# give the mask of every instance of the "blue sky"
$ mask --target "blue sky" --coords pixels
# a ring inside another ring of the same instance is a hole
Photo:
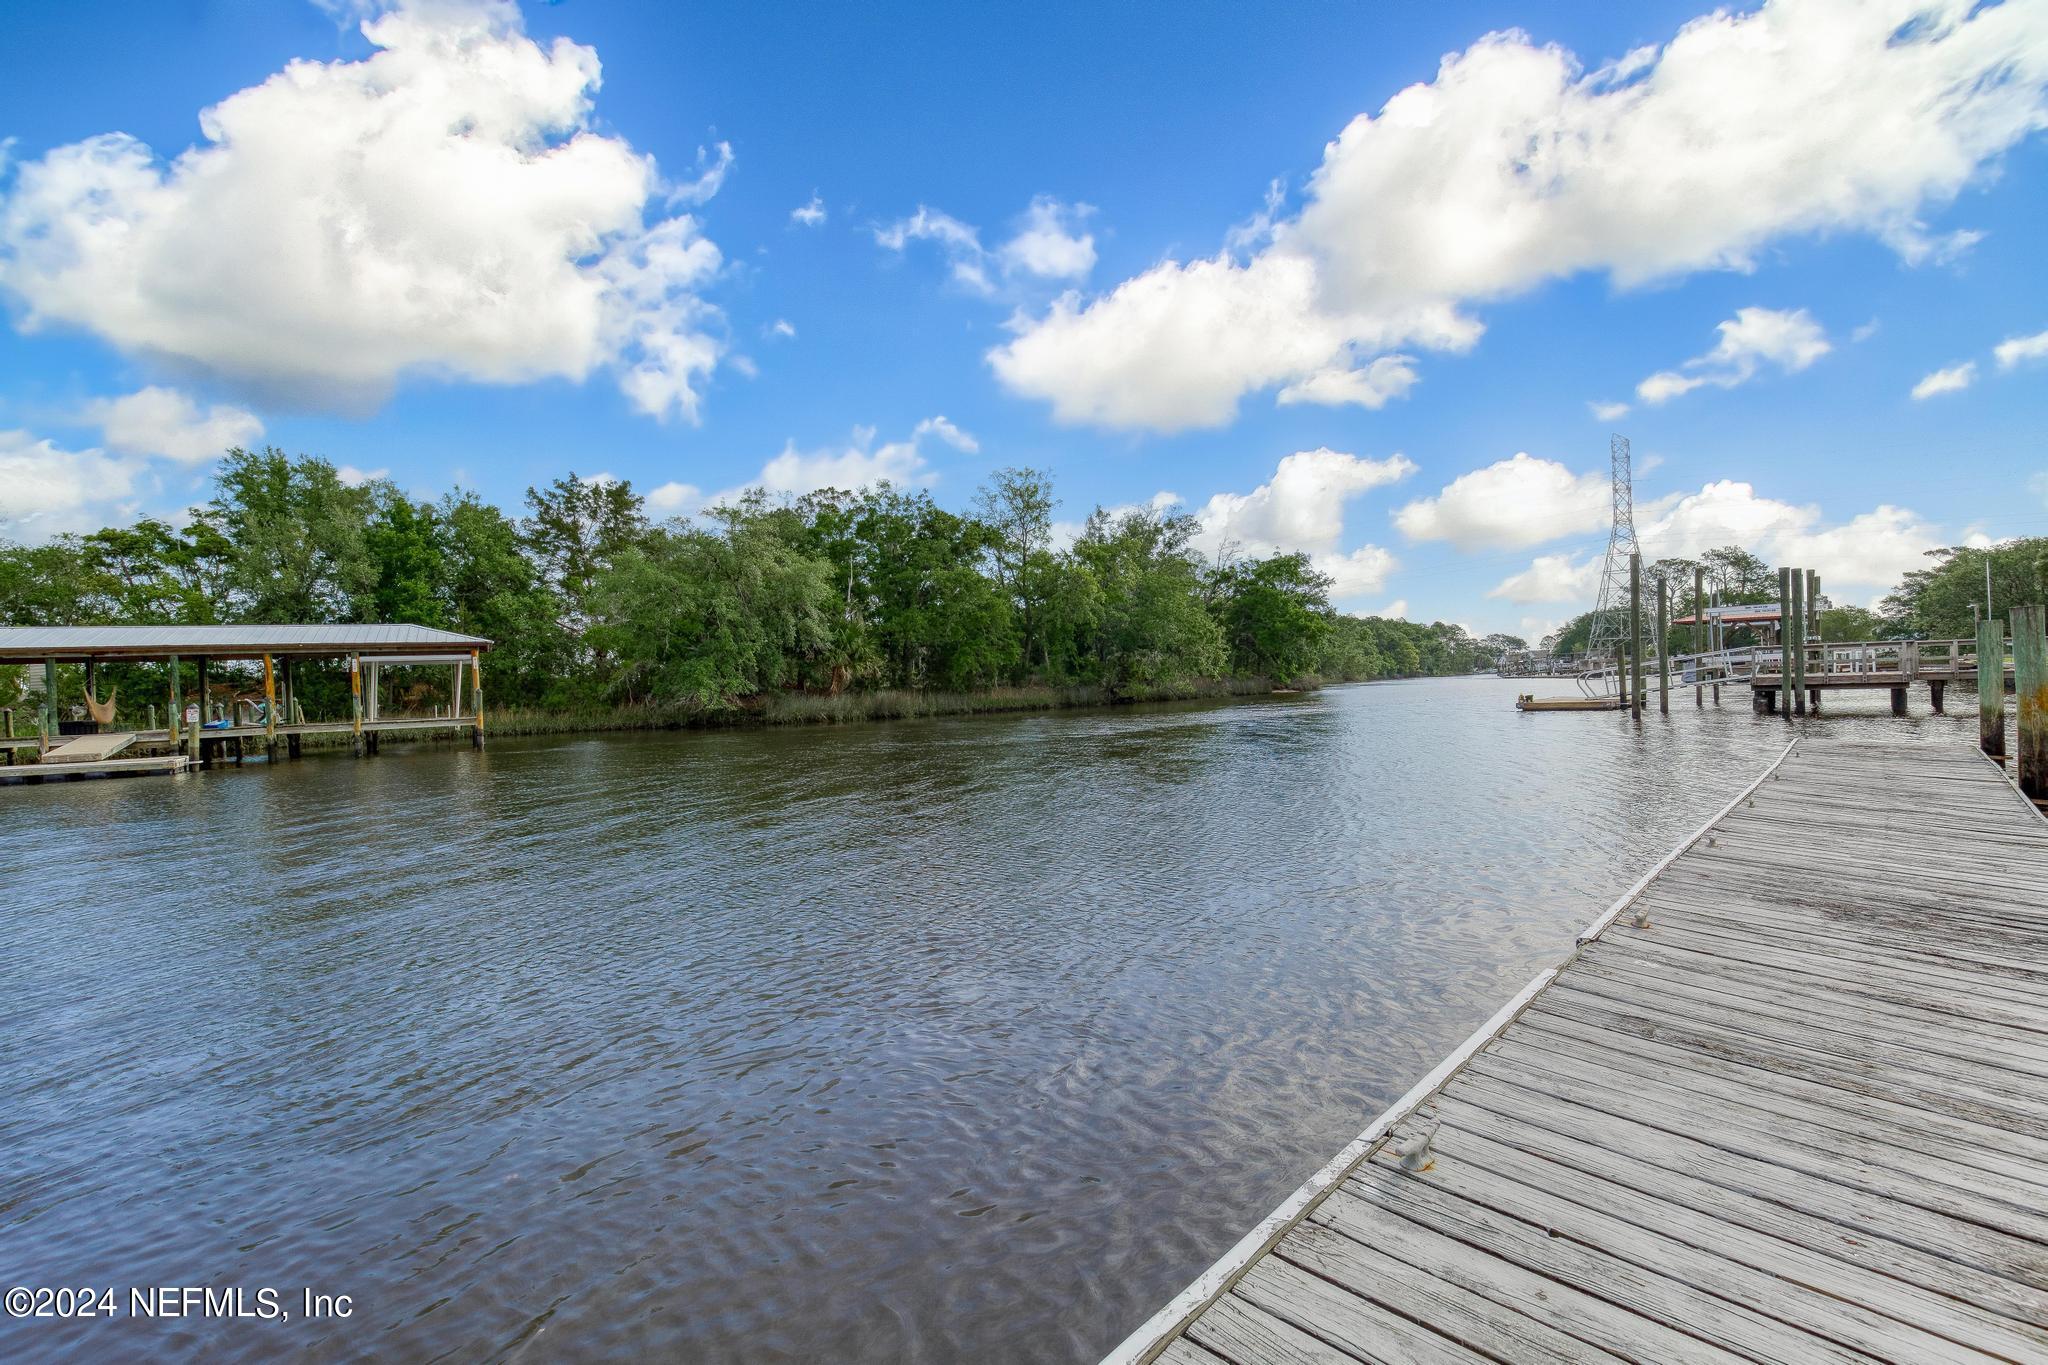
[[[2048,531],[2048,292],[2039,225],[2047,215],[2048,19],[2043,4],[1788,3],[1711,15],[1686,5],[679,6],[613,3],[187,4],[10,7],[0,22],[0,309],[0,534],[27,540],[190,505],[221,443],[267,441],[426,493],[460,482],[513,509],[527,486],[569,470],[627,478],[673,514],[757,481],[785,491],[888,474],[961,506],[996,466],[1051,469],[1068,518],[1171,496],[1204,519],[1209,547],[1309,550],[1336,576],[1343,605],[1533,634],[1585,607],[1604,530],[1608,432],[1633,440],[1640,525],[1652,554],[1741,540],[1869,601],[1930,546]]]

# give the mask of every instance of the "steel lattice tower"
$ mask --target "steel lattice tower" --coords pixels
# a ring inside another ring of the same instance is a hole
[[[1610,443],[1612,520],[1597,604],[1588,639],[1587,654],[1592,658],[1615,655],[1617,646],[1629,636],[1627,616],[1630,598],[1630,557],[1640,549],[1633,521],[1631,453],[1628,438],[1614,433]]]

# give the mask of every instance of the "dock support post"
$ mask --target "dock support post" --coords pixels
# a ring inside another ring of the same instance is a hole
[[[1660,575],[1657,581],[1657,643],[1659,662],[1659,714],[1669,715],[1670,675],[1668,644],[1670,631],[1669,592],[1668,577]]]
[[[1945,714],[1944,699],[1946,681],[1932,678],[1928,683],[1930,694],[1931,709],[1934,714],[1939,715]]]
[[[294,658],[288,654],[282,661],[282,703],[284,714],[284,722],[287,726],[302,723],[303,719],[298,710]],[[295,733],[286,736],[286,752],[288,759],[296,760],[301,757],[301,737]]]
[[[360,655],[351,655],[349,660],[353,729],[352,752],[360,759],[364,754],[362,684]]]
[[[1640,718],[1642,711],[1642,688],[1644,679],[1641,589],[1641,560],[1639,552],[1632,552],[1630,559],[1630,708],[1632,716]]]
[[[1980,747],[1986,755],[2002,763],[2006,755],[2004,724],[2004,663],[2005,647],[2003,623],[1995,618],[1980,618],[1977,624],[1977,667],[1980,722]]]
[[[197,656],[197,722],[190,729],[188,735],[189,756],[196,767],[204,767],[204,730],[208,717],[207,683],[208,679],[208,660],[206,656]]]
[[[1819,574],[1809,568],[1805,573],[1805,592],[1806,613],[1803,623],[1803,639],[1816,640],[1820,638]]]
[[[183,719],[183,707],[181,691],[181,662],[179,656],[171,655],[168,659],[169,686],[167,727],[169,743],[174,750],[181,747],[180,727]]]
[[[277,724],[276,717],[278,698],[273,657],[267,653],[263,657],[265,696],[265,756],[267,761],[274,761],[276,757]]]
[[[2035,605],[2012,607],[2010,616],[2017,700],[2017,782],[2022,793],[2037,802],[2048,803],[2048,607]]]
[[[381,664],[373,660],[368,666],[368,677],[365,693],[366,715],[371,722],[381,722]],[[372,728],[366,735],[366,749],[372,756],[380,752],[381,728]]]
[[[46,753],[52,746],[52,740],[58,729],[57,708],[57,686],[56,663],[55,658],[46,658],[44,662],[44,700],[39,712],[39,739],[40,751]]]
[[[1794,686],[1792,635],[1790,620],[1790,585],[1789,570],[1781,568],[1778,572],[1778,595],[1779,617],[1777,629],[1780,658],[1778,670],[1779,691],[1784,692]],[[1788,691],[1784,697],[1783,713],[1789,717],[1793,711]]]
[[[1808,700],[1805,663],[1805,576],[1803,570],[1794,569],[1789,572],[1790,611],[1787,621],[1790,652],[1788,673],[1792,688],[1791,701],[1794,714],[1806,714]]]
[[[1702,655],[1702,635],[1704,619],[1704,571],[1702,566],[1695,565],[1693,596],[1693,620],[1692,641],[1694,658],[1695,698],[1696,708],[1704,708],[1704,665]]]
[[[480,651],[473,650],[471,656],[471,669],[473,692],[474,723],[472,733],[472,747],[480,751],[484,746],[484,728],[483,695],[481,680]]]
[[[1907,700],[1907,688],[1902,686],[1890,689],[1890,703],[1892,715],[1902,717],[1908,715]]]

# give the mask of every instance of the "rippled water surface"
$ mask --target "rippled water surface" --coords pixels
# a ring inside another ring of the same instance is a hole
[[[1809,723],[1750,714],[1743,689],[1701,715],[1684,692],[1669,719],[1513,712],[1516,683],[1478,679],[1349,687],[1258,702],[812,729],[495,742],[486,754],[435,746],[160,778],[0,788],[0,1275],[14,1284],[267,1286],[353,1296],[346,1322],[0,1322],[0,1357],[262,1358],[1092,1361],[1181,1287],[1569,942],[1574,930],[1767,763],[1788,736],[1895,727],[1938,742],[1968,743],[1967,719],[1892,721],[1866,700]]]

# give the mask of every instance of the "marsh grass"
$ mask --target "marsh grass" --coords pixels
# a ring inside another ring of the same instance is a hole
[[[1274,686],[1268,679],[1200,679],[1143,689],[1141,693],[1113,695],[1099,686],[1016,686],[961,693],[898,689],[829,695],[777,691],[741,704],[707,708],[667,705],[636,705],[565,710],[522,707],[488,710],[485,717],[486,737],[735,727],[764,724],[843,724],[949,716],[1056,710],[1107,706],[1130,702],[1184,700],[1268,694]],[[468,730],[386,731],[383,743],[468,742]],[[348,748],[351,735],[304,736],[306,750]]]

